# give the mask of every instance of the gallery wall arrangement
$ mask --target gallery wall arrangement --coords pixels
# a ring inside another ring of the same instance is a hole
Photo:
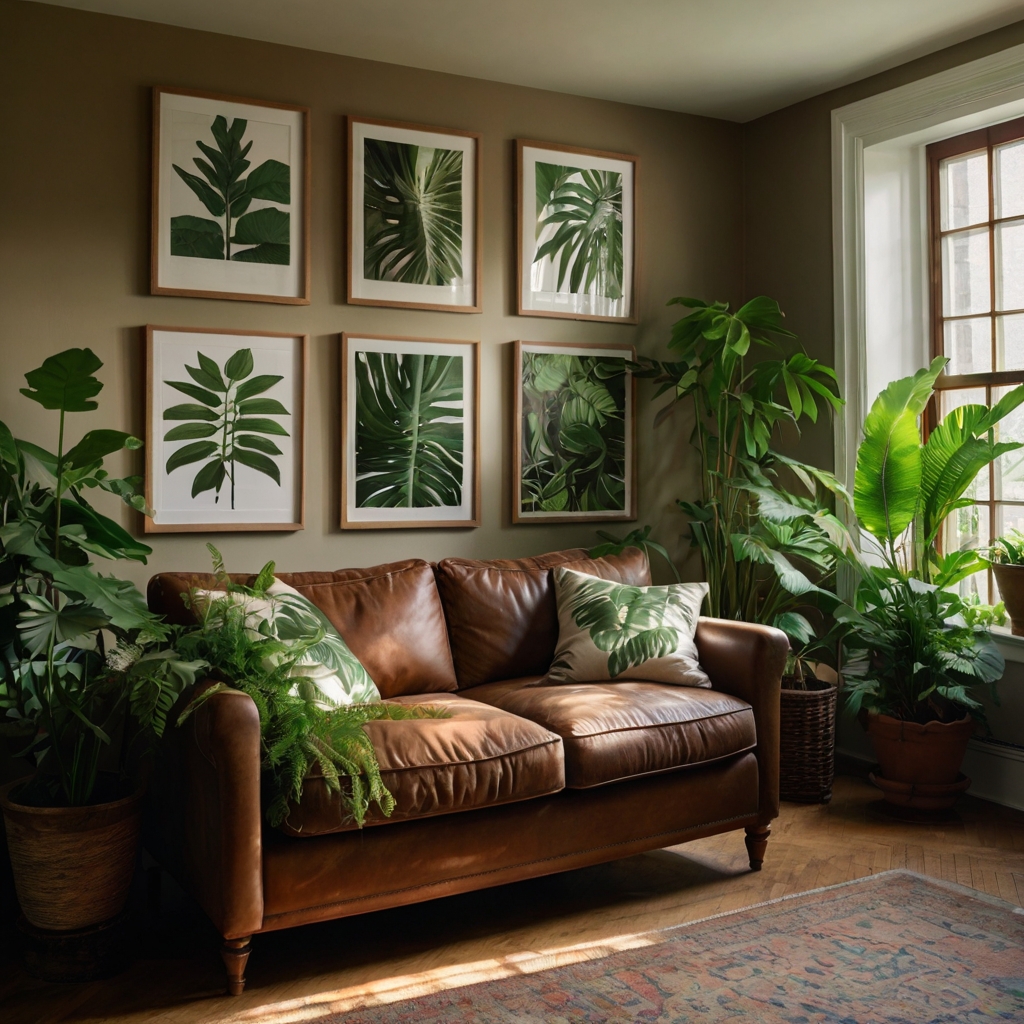
[[[151,293],[302,305],[310,302],[310,110],[304,107],[186,90],[154,88]],[[148,326],[147,334],[146,499],[154,514],[144,524],[148,533],[301,530],[304,525],[304,460],[307,336],[257,331]],[[341,336],[340,428],[341,529],[477,527],[481,524],[480,341],[345,332]],[[473,131],[347,116],[347,303],[357,305],[472,313],[482,312],[482,135]],[[634,347],[588,342],[583,335],[574,343],[515,342],[511,518],[513,523],[630,521],[637,516]],[[516,308],[519,315],[636,324],[636,156],[519,139],[515,142]]]

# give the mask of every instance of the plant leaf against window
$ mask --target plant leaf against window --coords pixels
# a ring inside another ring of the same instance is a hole
[[[280,467],[271,457],[283,455],[281,449],[264,435],[290,436],[288,430],[277,420],[268,417],[291,415],[285,405],[276,399],[253,397],[267,391],[283,379],[281,375],[265,374],[254,376],[255,362],[252,351],[246,348],[235,351],[225,362],[223,368],[203,353],[197,352],[198,366],[185,366],[192,381],[163,381],[167,385],[197,401],[171,406],[164,410],[163,420],[181,422],[165,433],[164,442],[191,442],[173,450],[165,462],[167,474],[196,463],[204,463],[193,479],[191,494],[192,498],[211,490],[215,491],[215,504],[226,481],[230,484],[230,508],[235,508],[237,466],[242,465],[261,473],[281,485]]]
[[[355,361],[357,394],[356,417],[356,507],[456,507],[462,505],[464,460],[463,360],[461,356],[359,352]]]

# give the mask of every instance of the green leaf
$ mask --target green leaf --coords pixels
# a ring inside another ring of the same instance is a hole
[[[104,386],[92,374],[104,365],[90,349],[69,349],[45,359],[41,367],[25,374],[29,387],[20,389],[22,394],[50,410],[62,410],[66,412],[93,411],[99,404],[92,400]]]
[[[220,429],[211,423],[186,423],[171,429],[164,436],[164,441],[173,441],[190,440],[213,437]]]
[[[87,432],[78,444],[65,454],[64,459],[65,464],[73,468],[80,468],[102,460],[107,455],[123,449],[134,450],[140,449],[143,443],[140,439],[121,431],[100,429]]]
[[[366,279],[430,285],[454,285],[463,275],[462,257],[463,243],[463,151],[419,146],[370,138],[364,141],[364,227],[363,272]]]
[[[250,172],[245,182],[245,192],[250,198],[270,201],[286,205],[290,203],[290,169],[287,164],[271,159],[260,164]]]
[[[236,435],[234,441],[235,445],[245,448],[255,449],[270,455],[281,455],[282,451],[275,443],[267,439],[254,435],[243,434]]]
[[[189,215],[171,217],[170,251],[172,256],[192,257],[223,260],[225,256],[224,251],[224,237],[222,225],[214,221]]]
[[[263,418],[240,418],[235,425],[235,429],[239,431],[247,431],[278,436],[290,436],[288,431],[274,420]]]
[[[226,472],[223,460],[218,457],[202,468],[194,479],[191,492],[193,498],[208,490],[219,490],[225,479]]]
[[[183,466],[203,460],[218,450],[218,444],[212,441],[198,441],[191,444],[186,445],[172,453],[166,462],[166,470],[168,474]]]
[[[776,301],[766,296],[759,296],[745,303],[735,314],[736,318],[742,321],[748,326],[788,337],[795,336],[783,327],[784,315]]]
[[[245,381],[238,386],[235,396],[235,401],[239,403],[268,390],[284,378],[279,375],[258,375]]]
[[[290,218],[288,213],[271,207],[250,212],[239,218],[235,225],[234,233],[232,243],[243,244],[277,243],[287,245],[290,240]]]
[[[138,541],[113,520],[100,514],[86,504],[65,498],[61,500],[62,523],[70,527],[80,527],[84,534],[84,540],[80,537],[74,541],[85,550],[113,559],[124,558],[146,563],[147,558],[152,552],[152,548]],[[62,537],[65,528],[62,524]]]
[[[254,247],[242,250],[232,255],[233,261],[286,266],[290,264],[290,246],[286,244],[274,243],[263,243]]]
[[[51,643],[63,643],[108,625],[107,618],[103,613],[87,604],[76,602],[68,602],[58,609],[42,596],[26,593],[20,595],[23,607],[18,616],[17,628],[30,657],[37,657],[49,648]]]
[[[214,410],[203,405],[188,403],[168,407],[163,414],[163,419],[172,421],[197,419],[212,422],[217,421],[221,417]]]
[[[883,541],[893,543],[911,523],[918,510],[923,470],[922,449],[917,421],[931,396],[934,383],[947,361],[943,358],[936,358],[929,369],[891,383],[876,399],[864,423],[864,438],[858,450],[854,492],[854,507],[859,520],[868,531]]]
[[[255,451],[250,451],[243,448],[234,448],[233,458],[238,462],[260,472],[274,480],[280,486],[280,472],[278,466],[268,457]]]
[[[215,394],[190,382],[167,381],[163,383],[213,409],[218,409],[223,403],[222,398]]]
[[[224,372],[231,381],[241,381],[252,373],[254,366],[253,356],[251,350],[247,348],[236,351],[225,363]]]
[[[18,453],[18,447],[12,433],[5,423],[0,420],[0,461],[15,470],[17,470],[20,464]]]
[[[210,213],[215,217],[220,217],[224,215],[226,208],[224,200],[206,181],[194,174],[186,171],[177,165],[172,165],[174,170],[195,194]],[[196,221],[200,218],[189,218]],[[180,218],[172,218],[172,221]]]
[[[77,595],[83,601],[104,614],[110,625],[124,630],[141,629],[158,630],[159,619],[149,611],[144,597],[131,582],[100,575],[87,566],[54,570],[52,575],[55,582],[64,593]]]
[[[289,415],[289,412],[282,403],[274,399],[266,398],[257,398],[244,401],[238,403],[237,408],[240,415],[249,416],[262,414],[271,415]]]

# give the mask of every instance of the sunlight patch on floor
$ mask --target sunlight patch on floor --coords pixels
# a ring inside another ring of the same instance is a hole
[[[433,969],[415,974],[383,979],[367,984],[313,994],[303,997],[255,1007],[236,1015],[220,1019],[223,1024],[292,1024],[296,1022],[313,1021],[328,1015],[425,996],[433,993],[505,978],[519,974],[528,974],[604,957],[616,952],[656,944],[664,939],[660,932],[647,932],[614,937],[550,950],[526,951],[497,958]]]

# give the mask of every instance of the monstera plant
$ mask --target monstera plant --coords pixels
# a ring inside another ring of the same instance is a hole
[[[94,375],[103,365],[90,349],[71,349],[46,359],[41,367],[27,374],[23,396],[58,414],[55,453],[15,436],[0,422],[0,726],[14,756],[26,759],[35,773],[0,790],[20,903],[29,922],[43,929],[85,928],[117,913],[127,897],[138,839],[139,799],[133,767],[139,744],[162,733],[172,703],[203,665],[186,663],[159,645],[167,630],[132,584],[97,571],[93,558],[145,561],[151,550],[93,507],[86,496],[89,491],[109,491],[137,511],[147,511],[136,478],[113,478],[103,467],[104,457],[124,449],[138,449],[142,443],[122,430],[91,429],[72,445],[67,440],[68,415],[96,410],[102,384]],[[63,873],[64,884],[55,888],[51,872]],[[114,771],[100,774],[104,757]]]

